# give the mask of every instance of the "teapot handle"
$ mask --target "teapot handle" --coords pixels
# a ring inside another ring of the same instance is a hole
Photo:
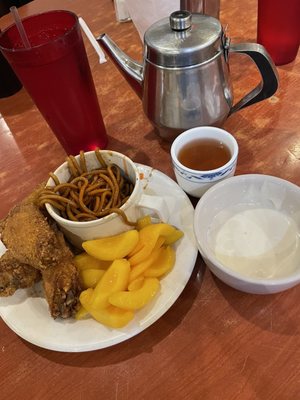
[[[231,108],[229,115],[243,108],[268,98],[273,95],[276,91],[278,87],[278,82],[279,80],[277,71],[275,66],[271,58],[266,50],[262,45],[254,43],[243,43],[239,44],[234,44],[230,45],[229,52],[234,53],[240,53],[245,54],[252,58],[258,69],[262,77],[262,81],[250,92],[246,95]]]

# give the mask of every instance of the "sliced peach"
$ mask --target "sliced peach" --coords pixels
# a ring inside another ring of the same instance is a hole
[[[153,224],[152,223],[150,215],[146,215],[142,217],[137,220],[137,230],[140,230],[146,226],[151,225],[149,224]]]
[[[164,238],[164,239],[170,235],[175,231],[174,227],[168,224],[162,223],[158,223],[156,224],[151,224],[146,226],[140,230],[139,235],[139,244],[140,250],[133,254],[129,259],[131,265],[135,265],[145,260],[150,254],[154,248],[157,241],[160,236]]]
[[[130,270],[130,266],[129,262],[125,259],[116,259],[111,265],[105,272],[103,276],[97,284],[91,297],[92,308],[105,308],[109,304],[108,299],[109,295],[115,292],[126,289],[128,285],[129,279]],[[86,309],[89,311],[89,308]]]
[[[171,246],[167,246],[162,248],[159,255],[151,265],[148,269],[145,270],[144,275],[146,277],[160,277],[165,274],[171,271],[175,264],[176,255],[174,250]]]
[[[81,271],[80,270],[79,275],[80,279],[83,289],[92,288],[94,288],[103,276],[105,272],[105,270],[99,269],[85,269]]]
[[[82,306],[81,306],[77,312],[76,311],[75,318],[76,320],[80,320],[86,318],[89,314],[86,309]]]
[[[161,247],[164,241],[164,238],[158,238],[158,239],[152,251],[146,259],[137,264],[133,266],[132,267],[129,276],[129,282],[131,282],[144,273],[156,260],[159,256],[160,255]]]
[[[175,231],[166,237],[165,244],[168,245],[172,244],[179,240],[179,239],[183,237],[183,232],[177,229],[175,229]]]
[[[83,242],[82,246],[87,253],[92,256],[100,260],[105,260],[107,261],[124,258],[135,248],[139,240],[139,234],[137,230],[130,230],[121,234],[97,239]]]
[[[139,277],[135,279],[131,282],[129,284],[127,289],[130,291],[140,289],[142,286],[144,282],[144,276],[139,276]]]
[[[109,302],[113,305],[119,308],[126,310],[135,310],[139,309],[143,307],[152,300],[159,290],[160,286],[159,280],[155,278],[146,278],[143,283],[140,289],[129,291],[123,291],[117,292],[109,296]]]
[[[134,315],[133,311],[121,309],[111,305],[104,309],[91,310],[91,314],[94,319],[106,326],[113,328],[121,328],[125,326],[133,319]]]
[[[79,271],[87,269],[107,269],[111,263],[111,261],[105,261],[97,259],[91,256],[85,252],[79,254],[74,257],[74,262],[77,267]]]

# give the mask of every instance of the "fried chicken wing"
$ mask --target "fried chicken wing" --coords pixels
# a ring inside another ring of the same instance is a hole
[[[38,276],[42,275],[44,289],[50,312],[53,318],[61,317],[66,318],[72,316],[79,307],[79,295],[81,291],[78,272],[73,260],[73,254],[65,242],[63,234],[59,231],[54,221],[44,215],[35,203],[35,195],[31,195],[20,204],[14,208],[0,224],[1,239],[8,249],[7,253],[0,258],[0,286],[3,285],[2,296],[13,294],[17,288],[32,284]],[[9,251],[9,257],[5,256]]]
[[[48,220],[41,212],[35,204],[26,201],[15,207],[6,218],[3,225],[1,239],[12,255],[17,260],[21,263],[28,264],[41,271],[54,266],[63,259],[67,257],[71,257],[71,253],[64,241],[62,233],[49,224]]]
[[[21,263],[12,257],[8,250],[0,259],[0,296],[6,297],[14,294],[17,289],[30,287],[39,280],[42,278],[39,271],[29,265]]]

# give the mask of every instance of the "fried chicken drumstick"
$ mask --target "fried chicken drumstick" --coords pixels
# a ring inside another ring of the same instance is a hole
[[[17,289],[31,287],[35,283],[41,279],[40,272],[36,269],[27,264],[23,264],[18,261],[12,257],[8,250],[0,259],[0,296],[9,296],[14,294]]]
[[[45,295],[49,305],[50,312],[53,318],[61,317],[66,318],[74,315],[79,306],[80,283],[77,269],[72,260],[73,254],[65,242],[63,235],[57,228],[54,222],[48,220],[34,202],[32,196],[32,201],[26,200],[14,208],[0,225],[1,240],[8,249],[9,257],[6,261],[7,256],[2,260],[5,255],[0,258],[0,286],[4,287],[0,295],[12,294],[17,288],[31,286],[40,272],[42,275]]]
[[[79,304],[79,300],[80,288],[77,269],[71,259],[64,259],[53,267],[47,269],[42,272],[43,284],[46,298],[49,305],[50,312],[53,318],[61,317],[62,318],[67,318],[73,315],[78,308]]]

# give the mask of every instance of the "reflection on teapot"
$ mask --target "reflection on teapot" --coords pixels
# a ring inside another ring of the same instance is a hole
[[[229,115],[238,110],[272,96],[278,88],[278,75],[272,60],[263,46],[253,43],[237,44],[231,45],[223,30],[219,20],[207,15],[193,14],[187,11],[176,11],[168,18],[164,18],[153,24],[146,32],[144,38],[144,59],[142,64],[137,63],[120,50],[117,46],[105,33],[96,39],[102,46],[123,74],[126,79],[142,100],[144,112],[157,129],[160,136],[165,139],[171,141],[183,131],[192,127],[206,125],[221,126]],[[233,98],[228,65],[228,57],[230,53],[240,53],[248,55],[253,60],[260,72],[262,80],[252,91],[244,96],[237,104],[233,105]]]

